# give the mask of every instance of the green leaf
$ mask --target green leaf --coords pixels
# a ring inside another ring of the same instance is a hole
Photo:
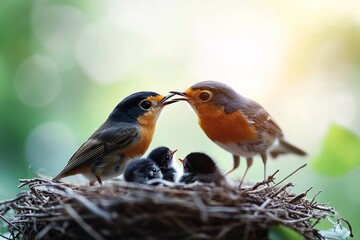
[[[330,127],[324,139],[322,149],[319,156],[313,160],[312,165],[313,169],[314,169],[320,173],[332,176],[337,176],[345,174],[354,169],[360,165],[360,137],[351,131],[341,126],[333,124]]]
[[[272,226],[269,230],[269,240],[304,240],[304,237],[303,237],[299,234],[290,228],[286,227],[282,225],[278,225],[276,226]]]
[[[4,221],[0,221],[0,234],[3,235],[7,235],[8,237],[9,233],[8,229]],[[1,236],[0,239],[2,239]]]

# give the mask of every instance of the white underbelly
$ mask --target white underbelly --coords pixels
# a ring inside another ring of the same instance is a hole
[[[253,151],[252,151],[245,147],[241,145],[235,143],[231,143],[225,144],[219,142],[215,142],[217,145],[229,152],[235,155],[246,157],[252,157],[260,153]]]
[[[251,144],[242,144],[232,143],[224,144],[219,142],[215,142],[217,145],[229,152],[235,155],[236,155],[248,158],[248,157],[252,157],[261,153],[265,151],[266,152],[277,147],[278,145],[278,141],[276,138],[275,141],[270,145],[272,146],[254,146]]]

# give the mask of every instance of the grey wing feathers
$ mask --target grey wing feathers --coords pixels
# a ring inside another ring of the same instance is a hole
[[[245,114],[248,118],[248,120],[258,128],[262,128],[276,136],[281,137],[283,136],[283,133],[281,129],[275,121],[267,111],[259,104],[249,99],[247,104],[242,108],[241,109]]]
[[[284,134],[279,126],[271,116],[261,105],[254,101],[250,99],[244,97],[238,94],[231,103],[227,105],[226,111],[230,112],[238,110],[242,111],[247,117],[250,124],[253,124],[257,129],[261,128],[265,130],[274,136],[278,138],[280,142],[279,147],[271,151],[270,154],[274,157],[279,156],[277,155],[288,153],[292,153],[303,156],[307,153],[296,147],[288,142],[283,138]]]
[[[250,99],[244,97],[234,92],[232,95],[232,101],[229,102],[227,97],[227,103],[225,107],[225,112],[230,113],[234,111],[242,111],[247,117],[250,124],[254,124],[256,128],[262,128],[276,136],[280,137],[283,136],[282,131],[278,125],[270,115],[261,105],[254,101]]]
[[[66,166],[59,175],[53,179],[56,180],[61,178],[68,173],[87,165],[96,159],[103,156],[108,154],[118,149],[124,148],[132,142],[138,133],[138,127],[129,124],[119,123],[114,125],[114,123],[110,124],[106,122],[75,152],[75,153],[71,158]]]
[[[125,138],[128,137],[133,137],[138,134],[139,129],[138,127],[128,123],[120,123],[116,124],[110,123],[105,123],[88,139],[95,139],[105,143],[109,145],[118,144]]]
[[[288,142],[283,138],[284,136],[282,131],[278,125],[275,121],[265,109],[259,104],[254,101],[249,100],[247,106],[241,110],[248,116],[249,121],[251,121],[258,128],[262,128],[277,137],[278,137],[280,144],[274,149],[270,153],[273,158],[275,158],[279,155],[287,153],[291,153],[303,156],[307,153],[296,147]]]

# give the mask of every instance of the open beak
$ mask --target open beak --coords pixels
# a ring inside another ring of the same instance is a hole
[[[172,91],[170,91],[170,94],[182,96],[184,96],[179,98],[173,99],[173,101],[189,101],[190,99],[186,93],[187,92]]]
[[[178,100],[175,99],[171,100],[167,100],[169,99],[175,95],[176,95],[175,93],[171,93],[165,96],[164,97],[159,103],[160,106],[163,107],[170,104],[177,102]]]
[[[178,158],[178,159],[182,165],[184,164],[184,160],[180,158]]]

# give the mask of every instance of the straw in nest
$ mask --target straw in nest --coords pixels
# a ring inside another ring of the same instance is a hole
[[[278,183],[273,183],[275,173],[265,181],[257,184],[250,188],[240,190],[228,186],[216,187],[212,185],[198,184],[189,185],[163,184],[157,186],[115,182],[93,187],[71,185],[63,183],[55,183],[47,179],[41,178],[20,180],[21,186],[25,186],[29,189],[20,193],[16,198],[0,203],[1,216],[8,226],[10,234],[9,239],[80,239],[94,239],[98,240],[109,239],[258,239],[268,239],[268,232],[271,226],[278,225],[284,225],[296,231],[307,239],[323,239],[315,227],[320,220],[330,216],[337,217],[337,214],[333,208],[315,201],[316,194],[310,201],[304,198],[309,191],[296,195],[289,190],[293,185],[292,183],[281,185],[286,178]]]

